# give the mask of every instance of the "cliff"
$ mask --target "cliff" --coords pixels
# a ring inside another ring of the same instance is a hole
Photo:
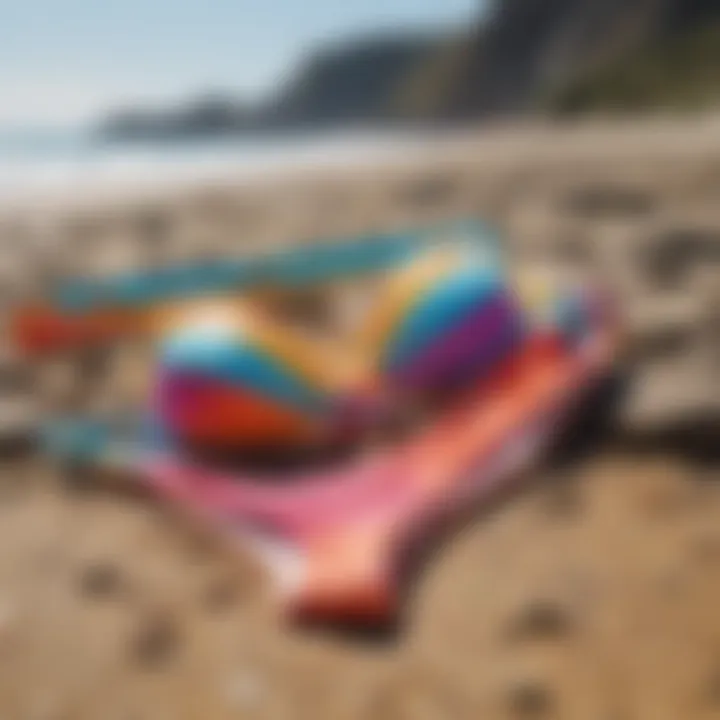
[[[691,44],[699,28],[720,18],[720,0],[500,0],[495,5],[474,47],[468,52],[461,79],[456,79],[456,91],[440,111],[443,116],[464,118],[524,114],[552,107],[556,98],[583,81],[611,67],[623,66],[630,69],[647,53],[662,53],[667,46],[684,40]],[[685,67],[676,69],[689,77],[696,69]],[[675,75],[675,67],[668,70]]]
[[[153,113],[140,110],[116,114],[100,128],[104,137],[150,137],[387,124],[395,122],[462,122],[492,117],[611,108],[642,109],[669,106],[696,106],[714,103],[720,96],[720,0],[497,0],[488,13],[465,31],[432,35],[402,34],[356,40],[319,50],[307,58],[264,106],[248,108],[231,96],[212,96],[179,108]]]

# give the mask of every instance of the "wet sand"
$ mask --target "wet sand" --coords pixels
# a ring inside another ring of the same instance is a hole
[[[707,120],[607,126],[498,130],[428,147],[403,163],[292,175],[257,184],[228,181],[153,197],[79,198],[6,209],[0,223],[0,285],[5,306],[65,274],[96,274],[187,259],[266,249],[312,238],[328,238],[461,216],[483,216],[503,230],[512,260],[569,265],[611,282],[626,320],[633,377],[611,437],[597,438],[575,462],[531,472],[515,493],[480,511],[438,545],[412,586],[404,624],[394,636],[379,638],[288,627],[280,622],[267,581],[253,561],[170,516],[151,502],[101,485],[62,482],[56,471],[37,458],[10,457],[27,419],[62,408],[117,409],[134,395],[128,383],[137,348],[123,347],[107,358],[61,359],[31,367],[2,347],[3,458],[0,473],[0,716],[20,720],[295,718],[314,720],[434,718],[702,719],[720,716],[720,466],[718,462],[720,385],[720,123]]]

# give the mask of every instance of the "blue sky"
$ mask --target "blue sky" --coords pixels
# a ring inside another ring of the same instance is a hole
[[[231,89],[256,97],[287,73],[302,52],[322,41],[396,27],[432,27],[441,24],[461,24],[477,14],[481,0],[0,0],[0,124],[74,122],[87,120],[107,108],[127,101],[162,102],[207,89]]]

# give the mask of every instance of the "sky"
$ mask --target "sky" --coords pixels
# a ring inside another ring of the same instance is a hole
[[[477,15],[482,0],[0,0],[0,125],[72,124],[89,121],[111,108],[134,102],[161,103],[203,91],[229,90],[251,99],[262,95],[288,73],[303,52],[325,41],[387,29],[461,25]]]

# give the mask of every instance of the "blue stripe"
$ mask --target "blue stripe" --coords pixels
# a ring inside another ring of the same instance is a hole
[[[194,330],[192,334],[179,334],[164,343],[161,353],[161,365],[177,372],[193,372],[200,373],[214,380],[225,382],[238,388],[266,395],[274,400],[310,411],[319,411],[328,405],[328,399],[321,393],[308,386],[299,378],[293,377],[290,370],[258,348],[247,344],[241,345],[227,338],[205,335]]]
[[[464,270],[459,274],[444,278],[421,299],[401,325],[384,356],[386,367],[401,367],[444,334],[460,323],[483,304],[488,304],[503,291],[503,283],[495,271],[490,269],[480,270],[475,267]]]
[[[389,268],[403,261],[415,250],[449,242],[473,245],[497,255],[499,246],[496,235],[485,225],[476,221],[458,221],[422,229],[374,235],[310,245],[259,258],[238,258],[184,265],[147,272],[125,274],[106,281],[76,281],[63,286],[50,300],[68,312],[81,313],[103,305],[135,306],[176,298],[235,290],[239,291],[265,283],[301,284],[317,282]]]

